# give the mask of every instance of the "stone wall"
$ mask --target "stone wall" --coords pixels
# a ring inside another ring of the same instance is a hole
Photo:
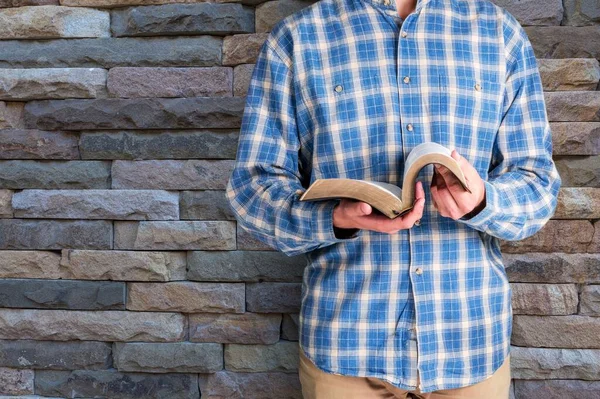
[[[0,398],[199,398],[284,398],[299,398],[297,328],[303,257],[290,258],[271,250],[238,229],[225,201],[224,188],[233,165],[248,82],[259,49],[275,22],[313,2],[296,0],[255,0],[203,2],[192,0],[0,0]],[[597,0],[495,0],[524,24],[538,57],[553,134],[555,158],[563,180],[558,209],[552,220],[536,235],[520,242],[503,242],[504,259],[514,292],[513,395],[517,398],[600,398],[600,65],[600,6]]]

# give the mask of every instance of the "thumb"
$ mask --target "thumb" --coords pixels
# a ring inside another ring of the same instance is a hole
[[[372,207],[367,203],[359,201],[354,204],[354,213],[358,216],[363,216],[371,214],[372,210]]]

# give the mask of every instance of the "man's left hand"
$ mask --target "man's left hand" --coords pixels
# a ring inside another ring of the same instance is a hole
[[[465,176],[470,193],[463,188],[460,182],[450,170],[442,165],[438,164],[434,164],[434,173],[430,188],[433,204],[442,216],[449,217],[456,220],[466,215],[473,216],[481,210],[485,205],[485,187],[484,182],[475,168],[463,157],[462,158],[454,148],[451,155],[458,163]]]

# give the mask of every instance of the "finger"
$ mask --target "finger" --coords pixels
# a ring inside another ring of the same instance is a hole
[[[421,181],[416,182],[416,199],[413,208],[408,212],[404,215],[399,218],[399,224],[401,228],[409,228],[413,226],[417,220],[421,219],[423,213],[425,201],[425,196],[423,186]]]
[[[438,187],[437,194],[437,199],[436,199],[438,207],[443,216],[452,217],[457,215],[461,212],[458,205],[447,186],[445,186],[442,188]]]
[[[360,201],[358,201],[352,205],[352,215],[357,216],[366,216],[371,214],[373,210],[371,206],[367,203]]]
[[[461,203],[466,201],[470,194],[469,192],[465,191],[461,183],[455,175],[447,168],[442,165],[436,164],[435,169],[439,174],[441,178],[445,183],[445,185],[456,202]]]

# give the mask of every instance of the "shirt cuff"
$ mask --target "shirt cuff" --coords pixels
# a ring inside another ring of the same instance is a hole
[[[478,230],[482,231],[491,223],[493,218],[498,212],[498,194],[495,187],[488,181],[484,180],[485,190],[485,206],[474,216],[470,218],[465,218],[466,215],[458,219],[458,221]]]
[[[339,198],[338,200],[316,201],[311,223],[312,231],[316,233],[317,239],[322,242],[340,242],[357,239],[359,237],[361,230],[359,229],[342,229],[334,227],[333,222],[333,215],[334,207],[340,202]],[[339,236],[335,234],[338,232]]]

